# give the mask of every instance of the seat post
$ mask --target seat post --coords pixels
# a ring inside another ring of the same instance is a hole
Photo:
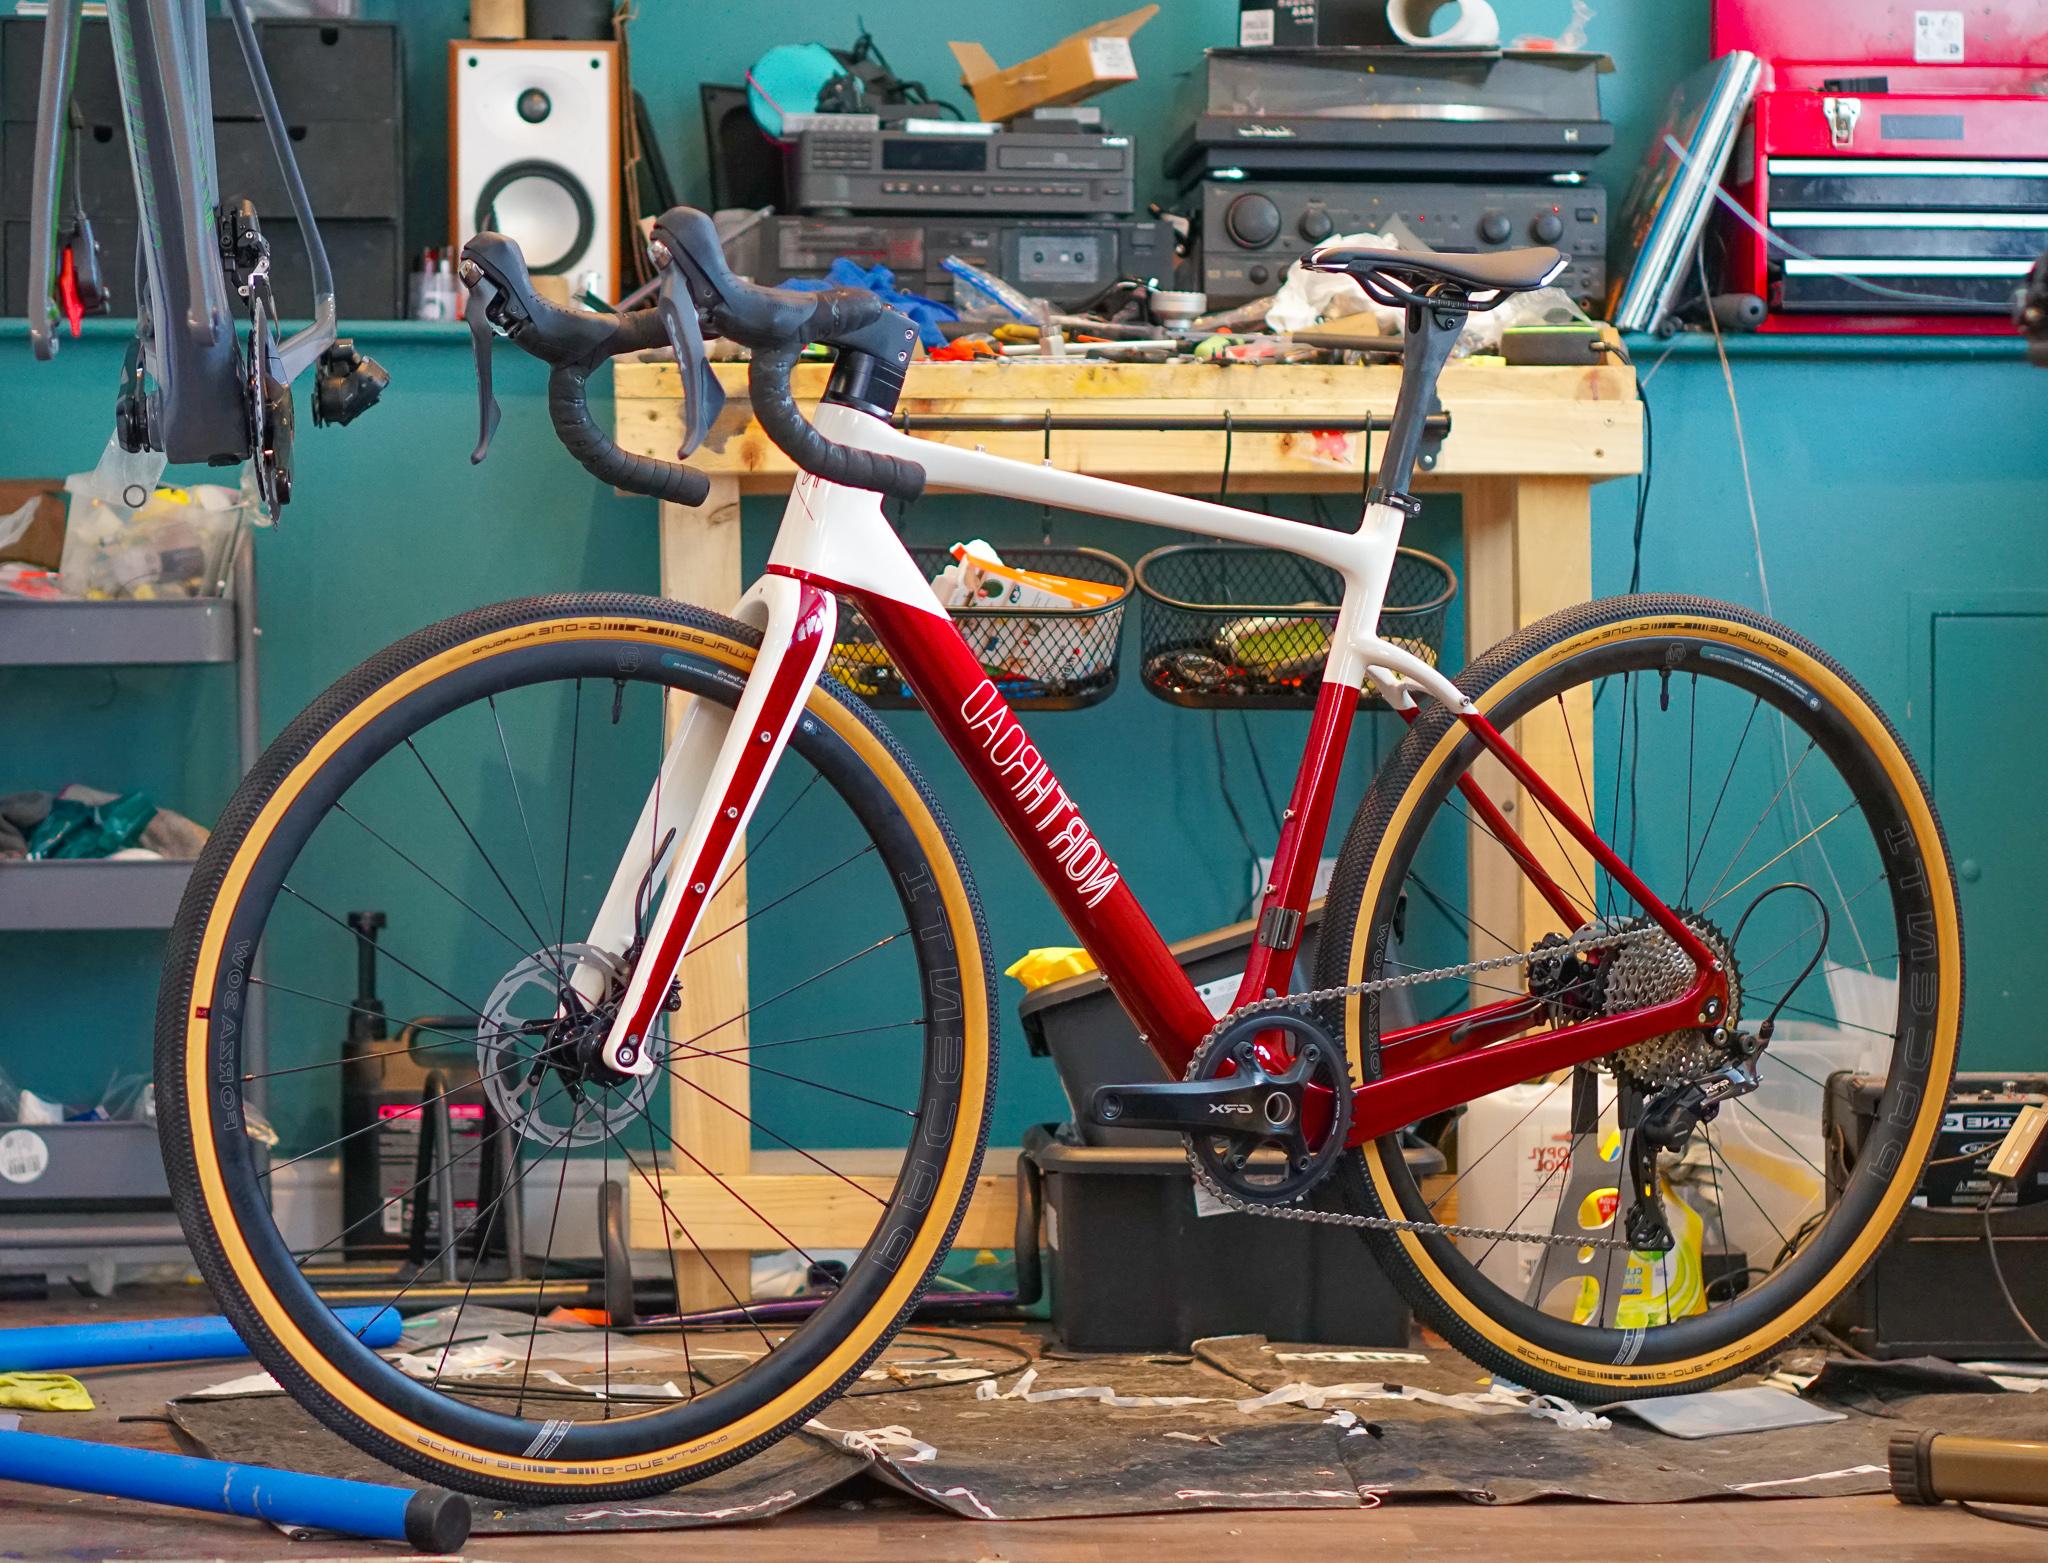
[[[1411,516],[1420,510],[1419,502],[1407,492],[1422,443],[1426,421],[1435,405],[1437,382],[1463,327],[1466,311],[1427,303],[1412,303],[1407,306],[1402,379],[1376,483],[1367,495],[1368,502],[1392,504]]]

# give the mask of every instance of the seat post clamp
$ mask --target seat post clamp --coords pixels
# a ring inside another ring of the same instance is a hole
[[[1376,484],[1367,492],[1367,504],[1386,504],[1398,510],[1411,520],[1419,517],[1423,508],[1421,500],[1412,494],[1402,491],[1389,490],[1382,485]]]

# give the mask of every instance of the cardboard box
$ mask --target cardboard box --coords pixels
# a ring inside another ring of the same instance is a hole
[[[984,121],[1003,122],[1036,108],[1075,103],[1115,85],[1138,78],[1129,39],[1159,11],[1153,3],[1122,16],[1096,23],[1070,35],[1043,53],[1007,68],[1000,68],[980,43],[955,41],[949,45],[961,67],[962,82],[974,99],[978,116]]]
[[[1239,0],[1238,48],[1298,48],[1344,46],[1390,46],[1401,42],[1388,24],[1386,0]]]
[[[60,564],[66,523],[67,499],[61,478],[0,480],[0,537],[12,529],[7,525],[25,504],[37,504],[25,534],[0,546],[0,562],[23,562],[55,570]]]

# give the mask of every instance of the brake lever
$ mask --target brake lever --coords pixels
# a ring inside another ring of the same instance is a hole
[[[496,331],[488,317],[489,306],[499,292],[488,276],[480,270],[470,284],[465,311],[465,319],[471,335],[479,393],[480,436],[470,458],[472,464],[480,464],[486,457],[502,413],[493,392],[493,359]]]
[[[689,292],[682,265],[672,262],[662,270],[657,308],[676,358],[683,385],[683,432],[678,457],[685,460],[701,445],[725,406],[725,395],[710,362],[696,305]]]

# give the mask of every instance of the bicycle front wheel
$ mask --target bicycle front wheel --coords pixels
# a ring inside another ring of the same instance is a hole
[[[1371,1231],[1367,1239],[1427,1322],[1480,1363],[1531,1389],[1599,1400],[1696,1390],[1739,1373],[1814,1321],[1868,1267],[1916,1185],[1939,1123],[1954,1065],[1964,982],[1959,916],[1946,846],[1918,773],[1883,714],[1843,669],[1799,637],[1740,607],[1683,597],[1623,597],[1565,610],[1483,655],[1458,681],[1515,748],[1725,964],[1731,1008],[1715,1025],[1649,1037],[1610,1056],[1469,1103],[1441,1133],[1452,1170],[1426,1183],[1412,1175],[1393,1136],[1362,1148],[1342,1174],[1353,1208],[1371,1215],[1485,1228],[1487,1236]],[[1402,1026],[1506,998],[1542,1001],[1542,1023],[1554,1029],[1668,1002],[1691,985],[1694,965],[1617,882],[1574,849],[1534,797],[1517,796],[1451,714],[1437,708],[1418,719],[1360,807],[1333,879],[1319,986],[1491,963],[1396,990],[1414,1012],[1394,1018],[1391,999],[1352,998],[1339,1007],[1356,1080],[1395,1066]],[[1632,1140],[1652,1105],[1741,1070],[1749,1039],[1767,1031],[1752,1084],[1700,1120],[1681,1152],[1657,1155],[1655,1179],[1673,1245],[1627,1246]],[[1456,786],[1478,764],[1477,777],[1572,904],[1570,918],[1550,914]],[[1542,962],[1545,933],[1618,940],[1588,957]]]
[[[665,1024],[651,1082],[605,1072],[592,1044],[635,954],[585,943],[622,853],[645,866],[640,922],[659,894],[661,843],[638,817],[670,700],[736,704],[758,639],[735,622],[659,599],[594,595],[511,602],[454,618],[401,642],[344,677],[287,729],[243,783],[198,864],[172,939],[156,1022],[159,1120],[172,1189],[199,1268],[258,1359],[325,1424],[398,1468],[483,1495],[548,1502],[645,1494],[733,1465],[799,1424],[861,1374],[916,1305],[967,1207],[986,1131],[994,1074],[991,977],[979,905],[947,827],[910,761],[870,713],[828,680],[813,693],[726,881],[744,869],[744,899],[715,895],[683,966],[688,1034]],[[614,1267],[621,1187],[698,1294],[691,1313],[635,1342],[670,1348],[660,1369],[611,1345],[550,1369],[566,1337],[482,1312],[522,1225],[518,1268],[552,1297],[616,1308],[629,1293]],[[334,1285],[364,1259],[398,1266],[401,1312],[440,1300],[445,1341],[387,1361],[336,1316]],[[421,1015],[410,1044],[362,1040],[377,1018],[352,996],[359,938],[349,912],[388,906],[383,1000],[395,1016]],[[361,1124],[336,1114],[345,1079],[405,1065],[430,1082],[416,1108],[381,1106]],[[805,1301],[763,1306],[751,1282],[746,1248],[795,1250],[813,1277]],[[827,1241],[798,1229],[806,1201],[760,1192],[794,1171],[840,1211]],[[347,1178],[340,1212],[277,1191],[330,1163]],[[268,1060],[256,1065],[243,1040],[251,992],[267,996]],[[433,1127],[448,1096],[474,1109],[460,1133]],[[570,992],[578,971],[600,973],[602,996]]]

